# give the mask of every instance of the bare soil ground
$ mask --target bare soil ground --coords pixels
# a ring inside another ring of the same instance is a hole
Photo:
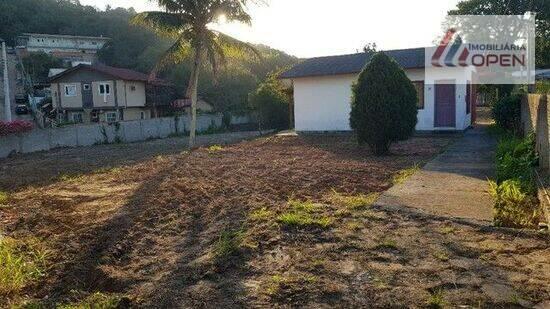
[[[20,298],[34,299],[47,306],[67,302],[94,292],[112,293],[127,297],[126,306],[161,308],[184,307],[232,308],[237,307],[421,307],[431,305],[486,307],[528,306],[550,299],[550,253],[548,235],[492,228],[462,221],[374,207],[345,207],[329,197],[336,192],[346,197],[381,192],[392,186],[392,177],[401,170],[433,157],[453,140],[449,137],[417,137],[394,146],[390,157],[373,157],[367,149],[358,147],[350,136],[311,136],[307,137],[269,137],[216,149],[203,148],[192,152],[182,152],[180,147],[149,143],[61,150],[0,161],[0,188],[11,191],[9,205],[0,209],[1,232],[16,238],[32,236],[43,240],[50,249],[50,268],[44,278],[22,291]],[[289,201],[314,201],[313,217],[327,219],[328,225],[286,226],[277,219],[291,207]]]

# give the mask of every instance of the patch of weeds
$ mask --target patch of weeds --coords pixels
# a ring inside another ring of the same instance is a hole
[[[321,211],[321,206],[310,201],[302,201],[291,199],[288,203],[290,210],[282,214],[277,217],[277,221],[282,224],[286,226],[295,227],[303,227],[314,226],[324,228],[328,228],[332,223],[332,219],[329,217],[317,214],[317,213]]]
[[[432,308],[436,309],[439,308],[443,308],[446,306],[446,302],[444,298],[444,294],[443,290],[439,289],[437,290],[432,292],[429,297],[426,301],[426,305],[428,308]]]
[[[346,227],[350,230],[354,231],[358,231],[362,229],[363,228],[363,224],[361,222],[355,221],[351,221],[346,224]]]
[[[499,184],[489,180],[490,187],[489,192],[493,198],[494,202],[493,208],[494,222],[495,226],[500,226],[517,228],[528,227],[536,227],[542,214],[538,201],[536,196],[528,192],[525,192],[519,180],[507,180]]]
[[[453,234],[457,231],[456,230],[454,227],[450,226],[447,226],[440,229],[440,231],[441,233],[446,235],[449,234]]]
[[[389,239],[384,239],[380,241],[376,247],[380,249],[388,249],[397,250],[398,248],[397,243],[395,240]]]
[[[37,280],[45,275],[48,251],[44,247],[37,239],[30,239],[18,240],[8,237],[0,239],[0,295],[9,296],[21,291],[27,285]]]
[[[373,277],[372,281],[375,287],[381,289],[387,288],[389,287],[389,283],[387,279],[380,277],[375,277],[377,276]]]
[[[256,221],[266,221],[274,217],[274,213],[266,208],[267,207],[263,207],[263,208],[256,210],[250,213],[249,216],[250,219]]]
[[[367,195],[363,194],[355,195],[344,195],[334,190],[327,197],[331,202],[338,206],[343,207],[350,209],[355,210],[370,206],[376,201],[379,196],[379,193],[371,193]]]
[[[212,153],[222,151],[223,149],[223,147],[219,145],[213,145],[207,148],[208,152]]]
[[[61,309],[113,309],[123,307],[122,303],[124,299],[118,295],[107,294],[99,292],[97,292],[88,296],[80,301],[69,304],[61,305],[56,308]]]
[[[242,244],[244,236],[244,232],[242,230],[234,231],[229,231],[227,230],[222,232],[215,244],[214,251],[214,256],[218,259],[223,259],[236,254],[239,250]]]
[[[420,170],[420,165],[418,164],[414,164],[414,165],[406,169],[401,170],[396,173],[392,178],[392,183],[395,185],[401,184],[405,182],[408,178]]]
[[[318,278],[312,275],[300,275],[296,274],[294,275],[275,275],[271,277],[267,285],[266,290],[266,294],[274,298],[287,299],[299,296],[305,292],[310,288],[310,285],[315,284],[318,280]]]
[[[9,200],[9,195],[8,193],[4,191],[0,191],[0,205],[7,204]]]
[[[83,176],[82,174],[60,174],[57,178],[58,181],[76,181],[80,180]]]
[[[348,217],[352,215],[351,211],[349,209],[345,208],[341,208],[337,210],[336,210],[334,214],[337,217]]]
[[[116,173],[118,173],[122,171],[122,169],[117,167],[104,167],[106,168],[101,168],[93,172],[96,174]]]
[[[449,259],[449,257],[448,253],[444,251],[438,250],[433,253],[433,256],[437,259],[441,261],[448,261]]]

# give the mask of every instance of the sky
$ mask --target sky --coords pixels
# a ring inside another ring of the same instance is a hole
[[[373,42],[377,44],[377,50],[384,50],[430,46],[441,33],[441,24],[448,10],[455,8],[459,0],[340,0],[336,1],[318,0],[267,0],[269,5],[251,5],[248,10],[254,20],[252,26],[222,23],[212,26],[217,29],[244,41],[255,43],[264,44],[302,58],[333,55],[354,53],[361,49],[366,43]],[[153,1],[143,0],[80,0],[81,4],[92,5],[102,9],[108,4],[112,7],[134,7],[135,11],[153,10],[157,9]]]

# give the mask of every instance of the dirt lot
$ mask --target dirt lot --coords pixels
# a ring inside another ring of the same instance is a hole
[[[548,235],[489,228],[475,224],[368,206],[369,194],[384,191],[392,185],[392,177],[401,170],[431,158],[452,141],[449,137],[418,137],[394,146],[390,157],[375,158],[365,149],[358,147],[349,136],[271,137],[220,148],[201,149],[188,153],[175,146],[149,143],[61,150],[0,161],[0,188],[11,191],[8,206],[0,209],[0,223],[4,233],[15,238],[38,237],[50,250],[46,275],[13,297],[12,302],[27,298],[46,305],[76,301],[96,292],[123,296],[121,306],[166,308],[175,307],[385,307],[460,306],[484,307],[532,305],[550,299],[550,253]]]

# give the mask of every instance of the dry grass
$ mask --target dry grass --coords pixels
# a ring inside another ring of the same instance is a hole
[[[404,183],[406,180],[420,170],[420,165],[416,163],[414,165],[405,169],[401,170],[394,175],[392,179],[393,184],[395,185]]]

